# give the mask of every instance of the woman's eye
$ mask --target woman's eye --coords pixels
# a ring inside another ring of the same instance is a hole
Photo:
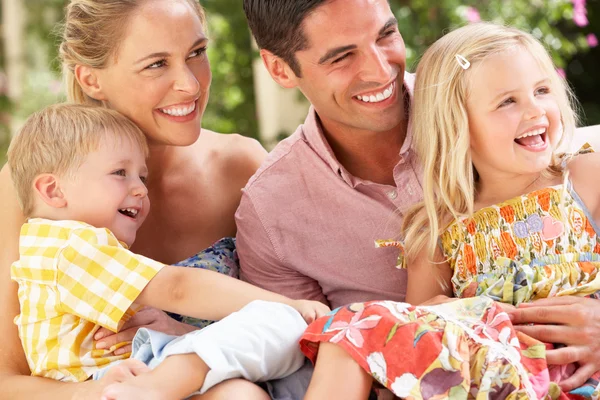
[[[189,59],[201,56],[202,55],[206,52],[207,48],[206,46],[193,50],[188,57],[188,59]]]
[[[120,169],[115,171],[114,170],[113,175],[116,175],[125,177],[126,175],[126,171],[124,169]]]
[[[146,69],[155,69],[160,68],[166,65],[166,60],[159,60],[147,66]]]

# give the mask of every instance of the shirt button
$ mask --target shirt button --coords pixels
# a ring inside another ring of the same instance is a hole
[[[393,200],[397,198],[397,192],[396,190],[392,190],[387,193],[387,195],[388,197]]]

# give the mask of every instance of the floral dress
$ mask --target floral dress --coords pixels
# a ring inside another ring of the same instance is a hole
[[[470,218],[454,222],[440,238],[440,244],[454,272],[452,282],[454,293],[461,300],[434,306],[417,306],[387,301],[358,303],[336,309],[310,325],[301,340],[301,348],[311,360],[315,361],[320,341],[337,343],[380,383],[399,397],[411,399],[472,398],[505,399],[538,398],[559,399],[598,398],[598,375],[594,376],[583,386],[569,393],[562,393],[556,383],[573,373],[575,365],[548,367],[545,358],[545,350],[552,347],[514,330],[507,315],[500,310],[494,301],[515,304],[552,296],[594,296],[600,289],[600,238],[593,219],[574,189],[568,183],[533,192],[478,211]],[[399,245],[392,241],[382,241],[379,246]]]

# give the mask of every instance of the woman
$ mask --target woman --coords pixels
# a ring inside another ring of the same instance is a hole
[[[256,142],[237,135],[222,135],[201,129],[201,119],[207,102],[211,76],[206,50],[207,43],[204,14],[196,0],[72,0],[68,7],[60,54],[63,64],[69,100],[80,103],[91,103],[113,108],[133,120],[146,134],[150,147],[148,188],[153,210],[138,234],[138,238],[132,250],[171,265],[187,258],[220,238],[235,235],[234,213],[239,203],[242,188],[261,163],[267,152]],[[7,167],[0,172],[0,193],[4,205],[0,211],[0,236],[3,242],[0,252],[0,329],[0,385],[3,399],[35,399],[97,398],[104,385],[123,378],[119,369],[102,381],[68,384],[30,377],[28,368],[13,319],[19,313],[16,286],[10,279],[10,266],[18,257],[18,232],[24,220],[18,205]],[[136,315],[119,335],[108,335],[101,340],[105,345],[124,340],[130,340],[141,325],[172,334],[181,334],[195,328],[173,321],[160,310],[146,309]],[[232,381],[214,389],[206,398],[227,398],[229,393],[244,391],[248,398],[260,397],[263,392],[256,386],[246,381]]]

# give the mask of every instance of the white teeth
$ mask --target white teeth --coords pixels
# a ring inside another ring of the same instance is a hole
[[[383,91],[379,93],[377,93],[373,95],[366,95],[362,96],[360,95],[356,96],[357,99],[364,102],[369,103],[373,103],[380,102],[384,100],[389,98],[393,93],[394,89],[394,83],[392,83]]]
[[[526,137],[540,135],[546,132],[546,128],[540,128],[538,129],[537,129],[527,132],[524,134],[516,138],[517,139],[525,138]]]
[[[190,106],[186,107],[179,107],[166,109],[160,109],[160,111],[168,115],[175,116],[185,116],[190,114],[195,110],[196,104],[194,101]]]
[[[131,208],[124,208],[126,209],[121,209],[118,211],[126,212],[128,214],[133,217],[137,216],[137,215],[139,211],[135,209]]]

